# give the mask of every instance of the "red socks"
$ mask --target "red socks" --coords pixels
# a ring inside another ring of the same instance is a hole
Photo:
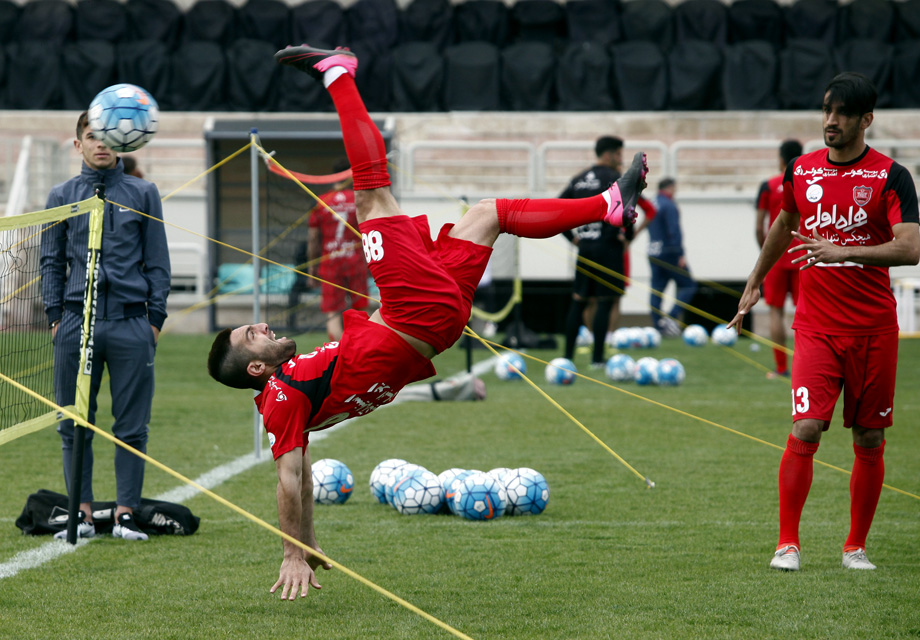
[[[851,504],[851,528],[843,550],[850,551],[857,548],[865,549],[866,540],[877,506],[884,479],[884,462],[883,457],[885,441],[878,448],[864,448],[854,444],[855,459],[850,482]]]
[[[603,221],[607,213],[608,204],[601,194],[590,198],[572,199],[497,199],[496,203],[500,231],[514,235],[529,238],[547,238],[591,222]]]
[[[328,90],[334,102],[339,116],[345,148],[352,170],[355,190],[367,190],[391,186],[390,178],[387,170],[386,151],[383,139],[377,127],[371,119],[355,85],[353,78],[347,74],[343,74],[329,85]]]
[[[776,372],[779,374],[785,374],[788,370],[788,365],[787,354],[784,349],[774,348],[773,351],[776,368]]]
[[[802,441],[790,434],[787,440],[787,445],[781,460],[779,471],[779,520],[780,528],[778,548],[790,545],[800,548],[799,539],[799,526],[802,511],[812,483],[813,473],[813,457],[820,444]]]

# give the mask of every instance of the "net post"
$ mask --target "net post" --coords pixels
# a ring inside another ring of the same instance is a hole
[[[260,211],[259,202],[259,168],[258,131],[255,127],[250,130],[251,140],[250,152],[251,160],[251,217],[253,265],[253,324],[260,323],[260,305],[259,300],[260,290],[260,238],[259,215]],[[262,442],[260,416],[258,409],[254,407],[253,416],[254,458],[261,459]]]

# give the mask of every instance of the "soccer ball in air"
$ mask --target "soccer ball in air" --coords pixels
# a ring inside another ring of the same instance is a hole
[[[372,495],[382,504],[386,504],[385,491],[385,485],[390,475],[394,473],[396,469],[406,464],[406,460],[394,458],[382,461],[374,468],[371,474],[369,484]]]
[[[524,467],[513,470],[505,476],[506,504],[505,515],[538,515],[546,508],[549,498],[549,490],[548,485],[543,475],[532,469]]]
[[[497,377],[503,380],[511,380],[520,379],[522,375],[526,374],[526,364],[523,357],[516,353],[510,352],[500,356],[495,366],[494,371]]]
[[[499,517],[504,514],[507,501],[505,487],[491,475],[483,473],[475,473],[466,477],[457,488],[454,497],[454,509],[457,514],[467,519],[474,520],[489,520]]]
[[[394,487],[393,494],[393,505],[401,514],[412,515],[422,513],[435,513],[440,509],[444,498],[444,489],[438,477],[430,471],[422,469],[405,474]]]
[[[658,362],[655,358],[649,357],[642,357],[636,363],[636,367],[634,373],[634,380],[640,385],[645,386],[658,384]]]
[[[685,377],[685,371],[683,366],[678,360],[671,358],[659,360],[657,373],[658,383],[663,386],[676,386],[681,384]]]
[[[605,368],[606,375],[613,381],[628,381],[633,380],[636,364],[633,358],[626,354],[617,354],[608,359]]]
[[[572,361],[566,358],[555,358],[549,362],[545,369],[545,380],[551,384],[562,385],[571,385],[575,380],[576,366]]]
[[[151,95],[142,88],[129,84],[117,84],[104,89],[92,101],[88,110],[88,122],[94,137],[116,152],[131,152],[142,148],[153,138],[158,128],[158,105]]]
[[[713,328],[711,339],[715,343],[724,346],[733,346],[737,341],[738,335],[737,331],[734,327],[728,328],[726,324],[720,324]]]
[[[312,464],[313,488],[314,502],[321,504],[342,504],[350,497],[354,487],[354,479],[352,473],[344,463],[333,459],[322,459]]]
[[[697,324],[690,324],[683,331],[683,339],[686,344],[692,346],[702,346],[708,343],[709,337],[704,326]]]

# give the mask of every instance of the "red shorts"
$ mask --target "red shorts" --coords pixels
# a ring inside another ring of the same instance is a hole
[[[366,309],[368,305],[368,272],[363,263],[359,263],[355,269],[334,271],[332,274],[320,276],[327,281],[321,283],[321,293],[320,310],[325,313],[341,312],[350,308],[360,310]]]
[[[864,428],[886,428],[893,424],[893,402],[897,368],[898,332],[867,336],[829,336],[797,330],[791,375],[793,414],[793,422],[803,419],[812,419],[830,422],[841,390],[844,394],[844,426],[849,428],[855,425]]]
[[[380,293],[382,318],[391,327],[427,343],[440,353],[453,345],[460,336],[470,316],[473,297],[491,255],[491,248],[447,235],[453,225],[443,225],[436,241],[432,243],[427,216],[410,217],[401,215],[369,220],[360,225],[365,257]]]
[[[799,288],[799,268],[782,268],[774,267],[768,273],[763,282],[763,299],[768,306],[781,308],[784,307],[786,296],[791,294],[793,304],[797,304]]]

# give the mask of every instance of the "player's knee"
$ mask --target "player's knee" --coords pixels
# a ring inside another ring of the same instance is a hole
[[[470,215],[476,218],[482,218],[484,219],[493,217],[497,220],[497,212],[496,199],[492,198],[487,198],[479,201],[475,204],[471,206],[465,215]]]

